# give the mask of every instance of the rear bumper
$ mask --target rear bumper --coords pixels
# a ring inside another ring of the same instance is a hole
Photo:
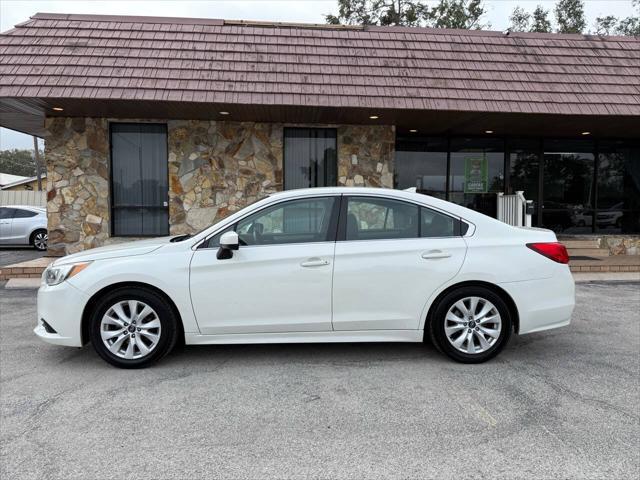
[[[33,332],[42,340],[53,344],[78,347],[82,346],[81,329],[81,321],[84,308],[89,298],[86,294],[74,287],[67,281],[55,286],[41,285],[37,297],[37,324]],[[56,332],[46,330],[43,320]]]
[[[518,282],[512,282],[499,284],[513,299],[518,309],[519,319],[519,334],[526,334],[570,325],[571,318],[575,305],[575,286],[573,278],[567,265],[558,265],[555,274],[550,278]]]

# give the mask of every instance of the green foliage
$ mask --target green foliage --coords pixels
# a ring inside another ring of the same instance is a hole
[[[509,30],[516,32],[524,32],[529,30],[530,26],[531,18],[531,14],[527,13],[523,8],[518,6],[513,11],[509,18],[510,22]]]
[[[618,18],[612,15],[610,15],[603,17],[596,17],[596,27],[595,27],[597,35],[610,35],[614,33],[616,26],[618,22]]]
[[[325,16],[326,22],[330,24],[363,25],[397,25],[418,26],[423,15],[423,12],[426,7],[419,1],[413,0],[338,0],[338,16],[330,14]]]
[[[488,25],[481,23],[481,17],[487,12],[481,0],[441,0],[435,6],[430,7],[422,0],[338,0],[338,15],[329,14],[325,16],[326,22],[330,24],[363,25],[392,25],[415,26],[428,26],[442,28],[479,29]]]
[[[551,23],[548,17],[549,12],[539,5],[538,5],[532,14],[528,13],[521,7],[516,7],[513,11],[510,17],[510,30],[516,32],[538,32],[540,33],[551,32]]]
[[[4,173],[8,174],[28,177],[36,175],[36,166],[32,150],[20,149],[13,149],[9,150],[0,150],[0,173]],[[44,157],[41,151],[41,159]]]
[[[584,11],[584,4],[583,0],[560,0],[556,3],[555,10],[556,21],[558,26],[557,32],[561,33],[582,33],[586,27],[586,23]]]
[[[532,18],[533,20],[530,28],[530,32],[547,33],[552,31],[551,22],[548,17],[549,11],[544,9],[541,5],[538,5],[534,11]]]
[[[599,17],[596,19],[595,28],[597,34],[604,35],[610,35],[615,34],[617,35],[640,36],[640,0],[633,0],[632,4],[635,8],[638,14],[621,19],[611,15],[603,17]]]
[[[436,6],[428,10],[425,14],[425,19],[428,26],[440,28],[477,29],[482,29],[488,25],[481,23],[480,19],[486,12],[485,8],[481,0],[441,0]]]

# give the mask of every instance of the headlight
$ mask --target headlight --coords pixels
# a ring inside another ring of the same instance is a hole
[[[89,266],[90,262],[80,263],[48,267],[43,274],[43,280],[47,285],[52,286],[62,283],[63,281],[76,275]]]

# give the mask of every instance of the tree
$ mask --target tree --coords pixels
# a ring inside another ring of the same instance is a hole
[[[427,7],[417,0],[338,0],[338,16],[330,14],[325,15],[326,22],[330,24],[365,25],[397,25],[416,26],[420,25],[420,19],[424,16],[424,11]]]
[[[428,26],[439,28],[476,29],[481,29],[489,25],[481,23],[481,17],[487,12],[481,0],[440,0],[436,6],[428,10],[425,14],[425,19]]]
[[[518,6],[513,11],[509,18],[510,24],[509,30],[516,32],[524,32],[530,29],[530,25],[531,19],[531,15],[522,8]]]
[[[10,150],[0,150],[0,172],[15,175],[29,177],[36,175],[36,166],[32,151],[25,149],[12,149]]]
[[[518,32],[551,32],[551,23],[548,18],[548,11],[538,5],[532,14],[528,13],[521,7],[516,7],[513,11],[510,17],[511,24],[509,28],[511,31]]]
[[[586,23],[584,11],[584,4],[583,0],[559,0],[555,7],[555,14],[558,27],[557,31],[560,33],[582,33],[586,26]]]
[[[551,26],[551,22],[548,17],[549,11],[544,9],[541,5],[538,5],[534,11],[532,16],[533,22],[530,31],[533,32],[543,33],[547,33],[552,31]]]
[[[637,16],[631,16],[621,20],[618,24],[615,30],[615,33],[621,35],[640,36],[640,0],[632,0],[632,4],[635,8],[637,12]]]
[[[479,29],[487,26],[481,22],[481,17],[487,12],[481,0],[440,0],[434,7],[429,7],[424,0],[338,0],[338,15],[329,14],[325,16],[326,22],[330,24],[365,25],[392,25],[415,26],[428,26],[442,28]]]
[[[613,35],[611,34],[634,36],[640,36],[640,0],[632,0],[632,5],[636,8],[638,15],[636,16],[630,16],[619,20],[616,16],[610,15],[596,18],[595,29],[596,33],[600,35]]]
[[[618,21],[618,17],[610,15],[603,17],[596,17],[596,33],[599,35],[611,35],[615,31]]]

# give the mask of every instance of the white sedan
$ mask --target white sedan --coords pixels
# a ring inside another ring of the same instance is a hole
[[[567,251],[550,230],[516,228],[466,208],[428,196],[405,191],[361,188],[317,188],[279,192],[247,207],[195,235],[153,239],[93,249],[58,259],[44,272],[38,295],[38,318],[35,333],[49,343],[78,347],[91,342],[99,355],[108,362],[122,368],[144,367],[168,354],[179,339],[186,344],[228,344],[326,342],[421,342],[428,338],[440,351],[459,362],[476,363],[490,359],[505,347],[512,333],[525,334],[569,325],[574,305],[574,283],[569,269]]]

